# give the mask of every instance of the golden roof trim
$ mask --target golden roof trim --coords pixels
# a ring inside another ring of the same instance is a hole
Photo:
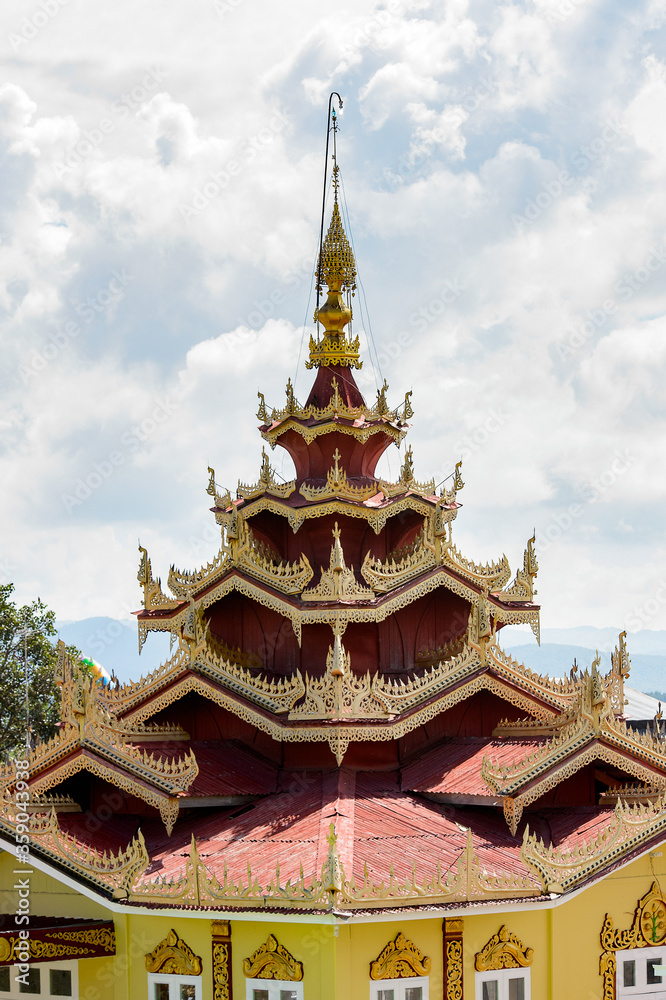
[[[29,834],[32,847],[48,858],[103,890],[111,892],[116,899],[126,896],[135,879],[148,867],[150,860],[140,829],[125,849],[117,853],[105,851],[101,853],[86,845],[82,845],[73,837],[60,828],[55,810],[47,814],[31,816]],[[0,803],[0,826],[14,839],[17,831],[16,806],[13,800],[5,797]]]
[[[375,882],[368,865],[364,865],[364,880],[359,884],[347,875],[337,852],[336,835],[333,829],[329,837],[329,851],[319,874],[306,879],[302,871],[298,878],[282,883],[278,864],[275,875],[268,885],[260,886],[248,865],[247,882],[240,878],[237,883],[229,874],[225,864],[220,880],[200,860],[194,839],[183,875],[168,878],[156,877],[150,881],[136,882],[130,894],[131,901],[181,905],[188,903],[230,909],[235,907],[269,909],[274,907],[298,910],[354,910],[379,909],[397,906],[419,906],[492,899],[533,897],[541,894],[541,889],[531,878],[508,874],[500,875],[483,870],[473,847],[471,831],[454,867],[443,871],[439,861],[431,873],[418,882],[415,871],[403,881],[398,880],[391,865],[389,880]]]
[[[541,839],[529,832],[529,824],[525,829],[521,851],[521,860],[539,875],[545,892],[563,893],[575,887],[627,853],[640,848],[658,836],[662,838],[666,829],[666,796],[649,805],[617,803],[612,820],[587,841],[579,841],[570,849],[550,846],[546,847]]]

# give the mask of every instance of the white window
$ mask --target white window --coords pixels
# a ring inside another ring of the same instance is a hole
[[[290,981],[253,979],[246,979],[246,1000],[303,1000],[303,984]]]
[[[148,975],[148,994],[149,1000],[202,1000],[202,976],[165,975],[157,973]]]
[[[383,980],[370,983],[370,1000],[428,1000],[428,990],[429,980],[425,977],[412,977],[403,979]]]
[[[506,969],[502,970],[475,973],[475,1000],[530,1000],[530,969]]]
[[[640,948],[616,952],[616,997],[620,1000],[627,998],[665,997],[666,993],[666,974],[661,973],[661,966],[666,967],[666,947],[658,948]]]
[[[0,998],[14,998],[31,996],[49,1000],[66,997],[72,1000],[78,1000],[78,963],[74,961],[28,964],[28,973],[22,974],[17,966],[0,966]],[[22,981],[16,981],[19,975]]]

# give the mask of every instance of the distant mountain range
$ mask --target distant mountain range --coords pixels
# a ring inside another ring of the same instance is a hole
[[[153,670],[169,656],[169,635],[164,633],[150,633],[140,657],[138,651],[137,626],[134,620],[115,620],[104,616],[58,623],[60,638],[82,650],[82,654],[99,662],[109,673],[114,672],[121,681],[135,680]],[[514,656],[536,671],[554,676],[562,676],[569,672],[575,659],[578,666],[584,668],[591,664],[597,649],[602,655],[602,665],[610,665],[610,653],[617,643],[620,629],[583,626],[569,629],[543,629],[540,647],[530,632],[516,628],[502,630],[500,644]],[[630,685],[637,690],[663,697],[666,703],[666,631],[644,631],[628,634],[627,642],[632,665]]]

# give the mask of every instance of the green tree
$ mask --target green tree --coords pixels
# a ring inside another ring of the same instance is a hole
[[[40,599],[18,608],[12,598],[14,590],[13,584],[1,584],[0,589],[0,755],[22,753],[26,744],[26,722],[25,654],[27,658],[29,683],[28,696],[32,740],[36,741],[48,739],[53,736],[60,718],[60,692],[55,680],[57,657],[55,615]],[[70,646],[69,652],[79,659],[80,653]]]

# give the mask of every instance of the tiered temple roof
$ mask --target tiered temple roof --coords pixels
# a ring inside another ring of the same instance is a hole
[[[539,637],[534,536],[513,579],[506,555],[479,566],[457,550],[452,537],[463,484],[459,462],[443,490],[415,475],[412,448],[405,449],[398,482],[387,482],[376,473],[378,459],[392,445],[401,446],[413,415],[411,392],[392,409],[386,382],[367,406],[352,374],[361,364],[358,341],[348,333],[356,265],[340,219],[336,189],[335,209],[317,270],[328,290],[306,365],[317,373],[306,404],[299,404],[288,381],[285,406],[271,409],[259,393],[259,432],[270,448],[284,447],[294,461],[294,480],[279,482],[264,450],[256,484],[239,484],[235,496],[219,490],[211,467],[207,489],[221,534],[220,552],[194,572],[170,568],[165,595],[143,548],[138,575],[144,602],[137,616],[141,647],[150,631],[169,631],[176,649],[170,659],[136,683],[101,686],[60,650],[62,720],[56,736],[30,753],[30,850],[97,892],[128,904],[227,909],[368,910],[454,905],[559,895],[602,875],[665,835],[666,752],[659,737],[634,731],[624,719],[624,685],[630,666],[623,633],[606,673],[598,656],[589,669],[559,680],[538,675],[500,649],[501,628],[527,622]],[[14,768],[1,770],[0,832],[11,838],[18,828]]]

